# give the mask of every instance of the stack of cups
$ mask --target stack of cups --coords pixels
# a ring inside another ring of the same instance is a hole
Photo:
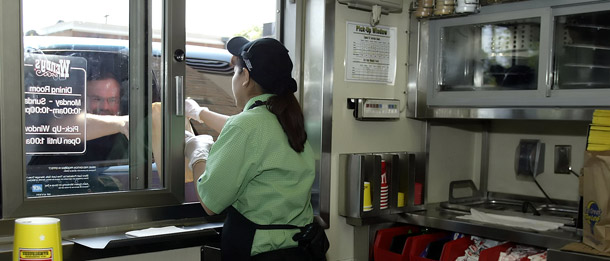
[[[418,0],[417,4],[417,8],[415,12],[416,17],[418,18],[422,18],[430,16],[433,12],[434,4],[434,0]]]
[[[404,207],[405,205],[405,196],[403,192],[398,192],[397,205],[397,207]]]
[[[479,0],[457,0],[457,2],[455,10],[456,13],[472,13],[476,12],[479,4]]]
[[[363,211],[368,212],[366,211],[370,211],[373,209],[372,204],[371,195],[370,182],[366,182],[365,180],[364,184],[363,199]]]
[[[436,3],[434,11],[434,15],[438,16],[442,15],[446,15],[453,14],[455,7],[455,0],[437,0]]]
[[[26,260],[60,261],[63,259],[62,250],[62,244],[60,224],[60,220],[56,218],[46,217],[30,217],[15,219],[15,230],[13,246],[13,261]]]
[[[380,192],[381,190],[380,199],[380,209],[387,209],[388,205],[388,196],[389,192],[387,179],[386,164],[385,160],[381,160],[381,185]]]

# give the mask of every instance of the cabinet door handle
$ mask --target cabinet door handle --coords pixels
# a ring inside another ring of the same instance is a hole
[[[553,50],[551,50],[550,54],[549,61],[546,74],[546,97],[550,97],[553,85],[554,80],[553,79],[554,75],[553,68],[554,67],[553,62],[554,62],[553,55]]]

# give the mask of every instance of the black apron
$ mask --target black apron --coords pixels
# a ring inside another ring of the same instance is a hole
[[[292,225],[260,225],[253,222],[248,219],[233,207],[231,206],[226,209],[226,217],[222,231],[221,238],[221,250],[222,260],[227,261],[231,261],[235,260],[239,261],[251,259],[251,250],[255,233],[257,229],[300,229],[299,227]],[[296,247],[288,252],[284,249],[280,250],[276,250],[264,253],[267,257],[265,259],[269,260],[274,254],[279,255],[287,255],[296,254],[291,258],[285,260],[308,260],[307,253]]]

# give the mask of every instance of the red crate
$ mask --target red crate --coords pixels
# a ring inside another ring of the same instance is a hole
[[[439,232],[441,233],[427,234],[410,237],[407,240],[405,244],[405,250],[408,251],[409,261],[428,261],[432,259],[424,258],[419,256],[426,248],[430,243],[437,240],[448,236],[449,234],[445,232]]]
[[[403,253],[400,254],[390,251],[392,240],[396,236],[419,232],[419,228],[411,226],[404,226],[400,227],[396,227],[385,229],[378,230],[375,238],[373,250],[373,254],[374,260],[383,261],[408,261],[408,250],[407,252],[403,245]]]
[[[474,243],[470,238],[471,237],[464,237],[449,242],[444,245],[440,261],[453,261],[457,258],[465,255],[465,251],[468,247]]]

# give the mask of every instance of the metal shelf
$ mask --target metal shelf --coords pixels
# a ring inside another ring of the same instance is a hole
[[[569,67],[579,68],[592,69],[610,69],[610,66],[601,65],[587,64],[575,64],[569,63],[571,64],[565,64],[562,66]]]
[[[606,87],[606,88],[610,87],[610,83],[606,82],[564,82],[566,83],[561,83],[561,85],[572,86],[585,86],[591,88],[601,88]]]
[[[602,26],[590,24],[565,24],[566,27],[574,27],[591,29],[602,30],[610,30],[610,27],[608,26]]]
[[[600,46],[584,44],[566,44],[565,47],[579,48],[597,50],[601,50],[610,51],[610,47],[606,46]]]

